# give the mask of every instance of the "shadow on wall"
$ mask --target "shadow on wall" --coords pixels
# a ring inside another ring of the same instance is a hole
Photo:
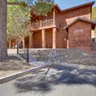
[[[45,74],[47,70],[47,68],[39,71],[39,72],[36,73],[29,76],[24,77],[20,79],[17,79],[17,80],[14,84],[17,89],[17,93],[32,91],[40,92],[45,93],[51,91],[52,91],[53,87],[59,85],[64,84],[68,85],[72,85],[87,84],[92,85],[96,87],[96,70],[77,70],[77,73],[76,71],[75,73],[76,69],[75,67],[69,67],[58,65],[54,65],[49,71],[47,75]]]

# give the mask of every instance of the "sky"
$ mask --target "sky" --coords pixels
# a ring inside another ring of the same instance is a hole
[[[95,1],[95,5],[94,3],[93,7],[96,6],[96,0],[55,0],[55,3],[58,4],[61,9],[65,9],[76,6],[82,4],[87,3],[93,1]]]

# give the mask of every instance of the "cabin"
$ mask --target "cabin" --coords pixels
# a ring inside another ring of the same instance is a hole
[[[51,12],[48,13],[46,17],[34,16],[33,12],[32,14],[31,12],[32,17],[31,19],[35,22],[31,22],[30,34],[29,39],[29,47],[32,48],[78,48],[88,50],[92,49],[91,48],[91,35],[92,29],[94,29],[96,25],[96,22],[94,22],[91,20],[92,16],[92,5],[96,2],[90,2],[85,4],[84,4],[67,9],[63,10],[60,9],[58,5],[54,5],[54,7]]]
[[[95,27],[96,26],[96,22],[95,22],[91,20],[92,16],[92,5],[96,2],[90,2],[85,4],[84,4],[70,8],[62,10],[60,8],[57,4],[51,9],[53,10],[46,15],[48,16],[36,16],[31,10],[31,22],[29,35],[30,36],[25,38],[25,46],[31,48],[77,48],[87,50],[91,50],[91,45],[92,31]]]

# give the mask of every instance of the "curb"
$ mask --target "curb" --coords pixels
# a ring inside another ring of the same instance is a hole
[[[35,67],[22,72],[21,72],[14,74],[4,77],[0,78],[0,84],[7,82],[22,76],[32,72],[36,72],[36,71],[41,69],[44,68],[48,67],[50,65],[43,65],[41,66]]]

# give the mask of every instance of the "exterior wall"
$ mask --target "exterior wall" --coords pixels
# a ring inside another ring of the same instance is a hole
[[[56,22],[59,23],[61,30],[62,28],[63,27],[67,25],[78,17],[83,17],[84,18],[91,19],[91,16],[92,6],[85,6],[87,7],[76,8],[78,9],[71,10],[64,12],[59,12],[61,13],[57,12],[56,13]]]
[[[26,36],[24,40],[25,40],[25,48],[29,48],[29,36]]]
[[[67,34],[66,30],[59,30],[57,31],[56,40],[56,47],[59,48],[67,48],[67,43],[66,38],[67,40]]]
[[[17,40],[14,39],[10,40],[11,45],[10,43],[10,48],[15,48],[16,42],[16,41]],[[7,48],[9,48],[9,42],[7,40]]]
[[[72,11],[66,12],[65,16],[67,24],[68,24],[74,20],[78,17],[82,17],[90,20],[91,18],[91,13],[92,7],[90,6],[86,6],[88,7],[84,7],[76,9]]]
[[[87,23],[83,21],[77,21],[77,22],[70,26],[68,32],[69,30],[68,34],[69,42],[69,48],[77,48],[89,50],[91,49],[91,24]]]
[[[57,48],[67,48],[67,43],[66,38],[67,40],[67,33],[65,29],[64,31],[64,26],[65,26],[70,23],[78,17],[81,17],[89,19],[91,18],[91,14],[92,6],[88,6],[84,7],[72,10],[64,12],[59,13],[59,12],[56,11],[56,23],[59,24],[59,32],[57,32]]]
[[[67,33],[65,30],[66,33],[64,33],[64,29],[62,33],[62,30],[60,31],[57,30],[56,35],[56,48],[67,48],[67,44],[66,37]],[[33,48],[42,48],[42,38],[41,31],[39,31],[35,33],[34,31],[33,35]],[[53,32],[53,29],[49,29],[51,30],[45,30],[45,36],[46,40],[45,38],[46,42],[45,40],[46,46],[46,48],[52,48],[53,34],[52,36]],[[27,41],[28,41],[28,40],[27,39]]]
[[[42,36],[40,31],[38,32],[34,32],[33,35],[33,48],[42,48]]]
[[[45,40],[46,44],[46,48],[52,48],[52,31],[54,30],[50,29],[52,30],[45,30],[45,36],[46,40],[45,38],[46,42]]]

